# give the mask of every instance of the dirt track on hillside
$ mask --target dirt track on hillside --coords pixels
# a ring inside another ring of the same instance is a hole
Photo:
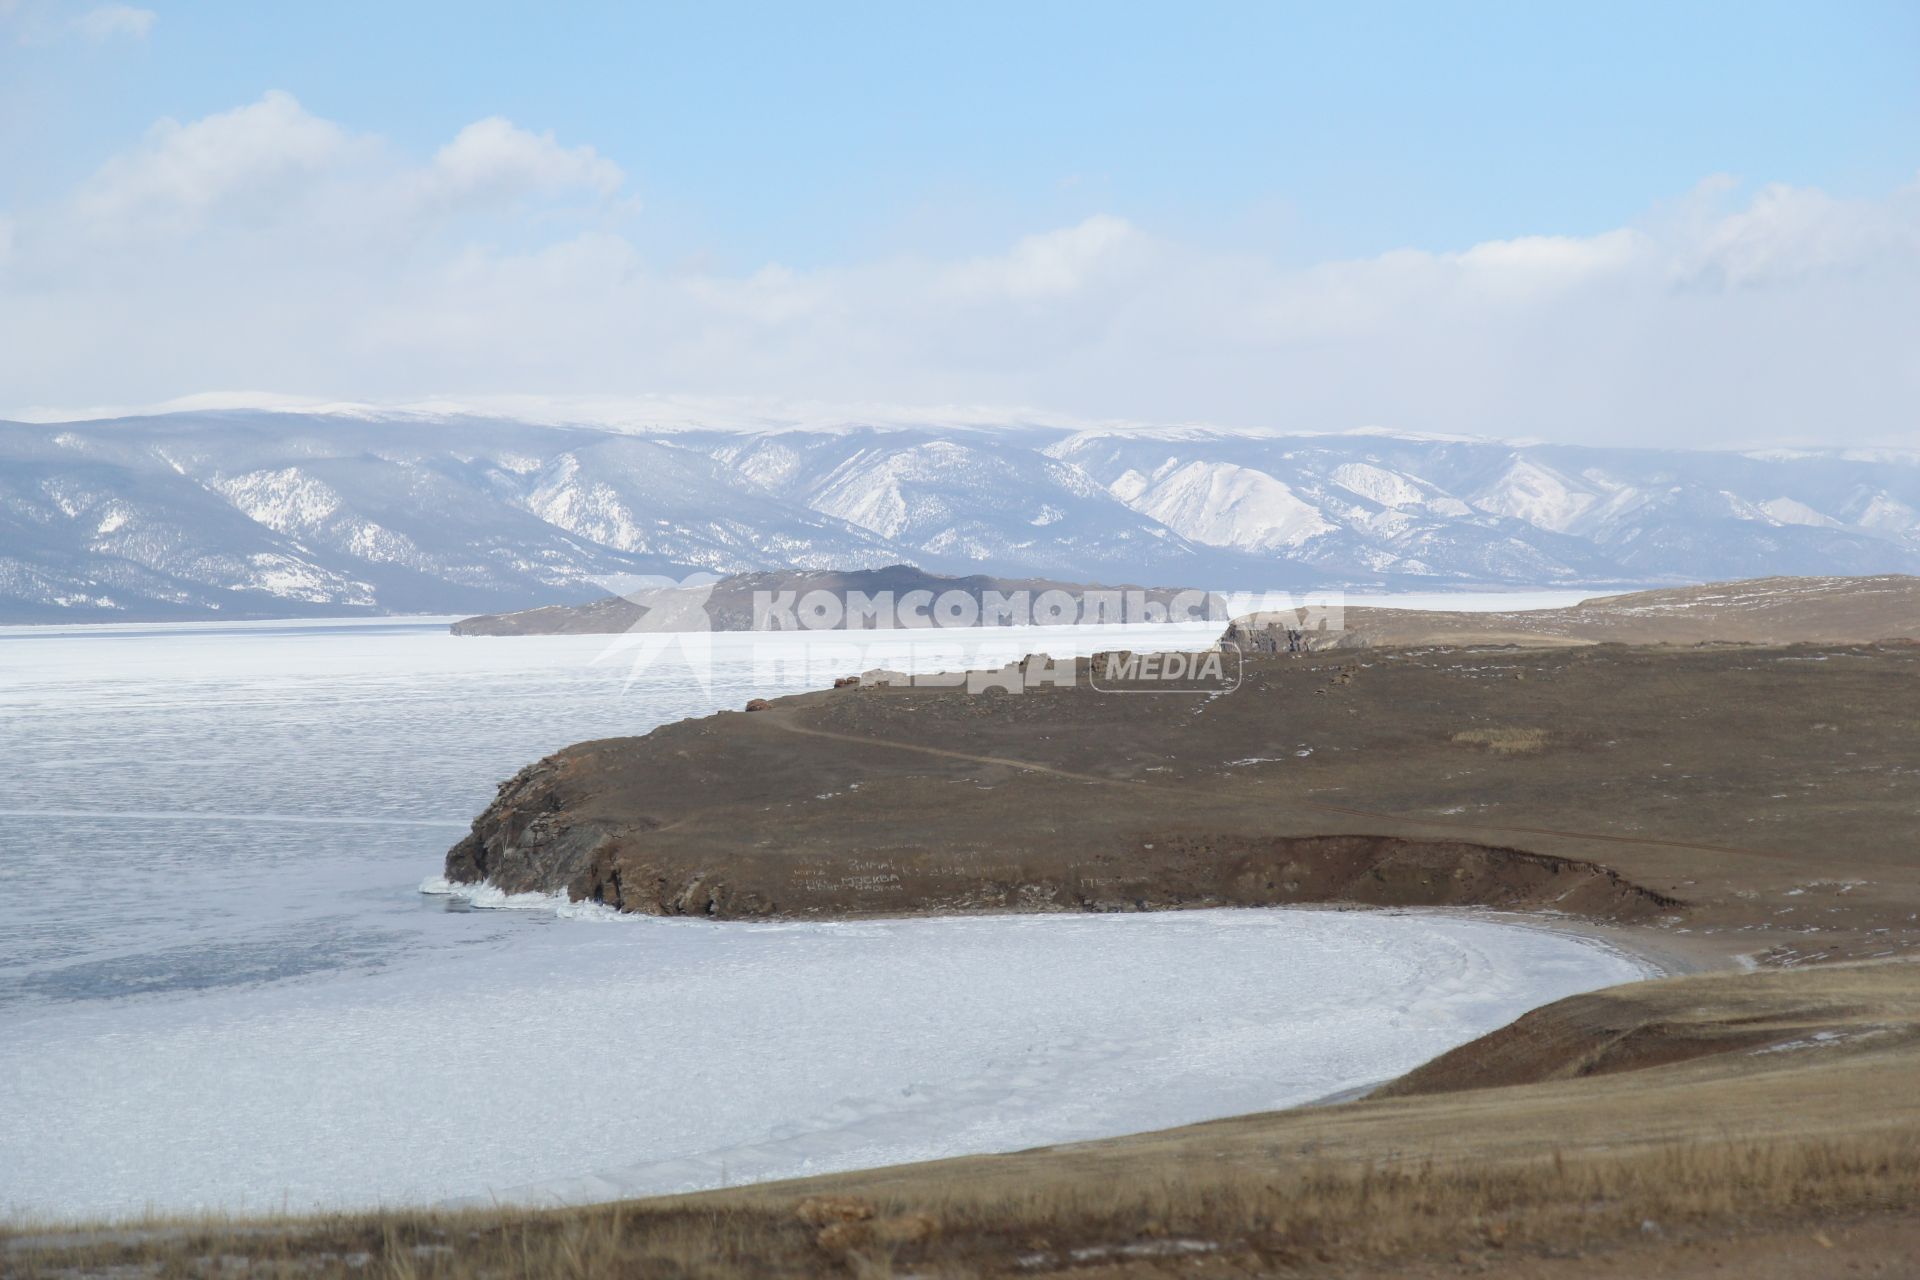
[[[1292,801],[1299,808],[1372,820],[1388,825],[1406,825],[1448,829],[1475,836],[1539,835],[1586,841],[1720,852],[1759,858],[1780,856],[1763,851],[1722,845],[1536,827],[1517,827],[1408,816],[1308,800]],[[985,756],[902,742],[807,728],[777,714],[768,716],[766,721],[796,734],[892,752],[908,752],[1051,775],[1071,780],[1143,790],[1176,793],[1188,798],[1225,798],[1221,793],[1185,788],[1160,787],[1134,779],[1120,779],[1067,771],[1035,762],[1003,757]]]

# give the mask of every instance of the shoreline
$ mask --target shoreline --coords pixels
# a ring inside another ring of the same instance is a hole
[[[730,925],[782,927],[797,923],[844,924],[929,923],[966,920],[1195,914],[1281,912],[1421,918],[1495,925],[1570,938],[1628,961],[1643,971],[1640,976],[1591,990],[1611,990],[1704,970],[1703,964],[1645,944],[1644,932],[1548,913],[1514,912],[1482,907],[1384,907],[1361,903],[1326,902],[1275,905],[1271,907],[1203,906],[1157,909],[1145,912],[1017,911],[948,912],[707,922],[724,933]],[[512,1213],[564,1211],[716,1193],[730,1189],[725,1185],[674,1192],[639,1192],[576,1200],[506,1199],[484,1205],[482,1196],[462,1195],[419,1201],[273,1211],[212,1208],[197,1213],[10,1220],[0,1214],[0,1249],[39,1247],[32,1242],[55,1236],[94,1237],[117,1232],[179,1232],[212,1225],[228,1230],[245,1230],[258,1224],[317,1223],[349,1216],[383,1213],[438,1215],[465,1214],[490,1208]],[[1260,1117],[1360,1100],[1395,1080],[1539,1010],[1586,993],[1575,993],[1517,1009],[1509,1019],[1393,1073],[1280,1107],[1233,1112],[1171,1126],[1233,1124]],[[999,1150],[969,1151],[859,1166],[823,1175],[791,1174],[733,1183],[731,1189],[769,1186],[814,1176],[851,1177],[903,1169],[935,1160],[994,1159],[1034,1148],[1025,1142]],[[1122,1142],[1169,1131],[1169,1125],[1151,1123],[1073,1140],[1073,1144]],[[505,910],[557,906],[551,901],[479,908]],[[637,925],[660,921],[661,917],[627,915]]]
[[[1644,964],[1650,971],[1644,981],[1712,973],[1748,971],[1749,966],[1743,962],[1743,953],[1731,952],[1699,934],[1678,935],[1655,925],[1623,924],[1549,912],[1506,911],[1496,908],[1458,907],[1407,908],[1409,911],[1443,914],[1458,913],[1490,918],[1519,927],[1527,927],[1583,938]]]

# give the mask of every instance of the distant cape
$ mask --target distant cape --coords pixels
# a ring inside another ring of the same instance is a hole
[[[873,570],[743,573],[687,586],[647,586],[578,605],[557,605],[467,618],[451,624],[454,635],[498,636],[626,633],[637,628],[680,629],[687,623],[718,631],[882,629],[917,626],[1059,624],[1228,620],[1226,596],[1194,589],[1075,583],[1050,579],[941,575],[902,563]],[[657,610],[667,615],[649,624]]]

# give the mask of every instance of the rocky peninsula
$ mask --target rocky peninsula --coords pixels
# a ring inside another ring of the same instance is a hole
[[[952,687],[862,681],[559,752],[512,777],[446,860],[447,879],[595,901],[626,911],[747,919],[1021,910],[1122,910],[1290,903],[1486,906],[1642,924],[1719,940],[1727,952],[1777,958],[1904,953],[1920,941],[1905,904],[1920,902],[1920,868],[1910,856],[1920,778],[1911,768],[1912,726],[1920,720],[1919,592],[1913,579],[1873,579],[1846,590],[1794,580],[1644,594],[1587,614],[1637,619],[1636,643],[1593,642],[1550,626],[1483,637],[1484,615],[1431,615],[1475,633],[1456,643],[1395,644],[1391,611],[1360,610],[1338,646],[1287,652],[1255,618],[1229,632],[1248,649],[1238,686],[1209,696],[1129,696],[1094,688],[1084,659],[1073,681],[981,695]],[[1744,608],[1764,643],[1695,640],[1704,614],[1723,635],[1740,635]],[[1781,643],[1790,605],[1819,642]],[[1680,645],[1649,641],[1662,628],[1685,639]]]

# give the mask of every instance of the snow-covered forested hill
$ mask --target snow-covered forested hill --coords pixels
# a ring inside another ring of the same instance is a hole
[[[228,618],[396,612],[478,612],[592,598],[607,575],[918,564],[935,571],[1229,588],[1522,586],[1646,584],[1779,574],[1920,571],[1920,455],[1848,451],[1739,454],[1528,445],[1368,433],[1287,436],[1214,430],[856,425],[759,430],[603,430],[454,415],[229,411],[48,424],[0,424],[0,622]]]

